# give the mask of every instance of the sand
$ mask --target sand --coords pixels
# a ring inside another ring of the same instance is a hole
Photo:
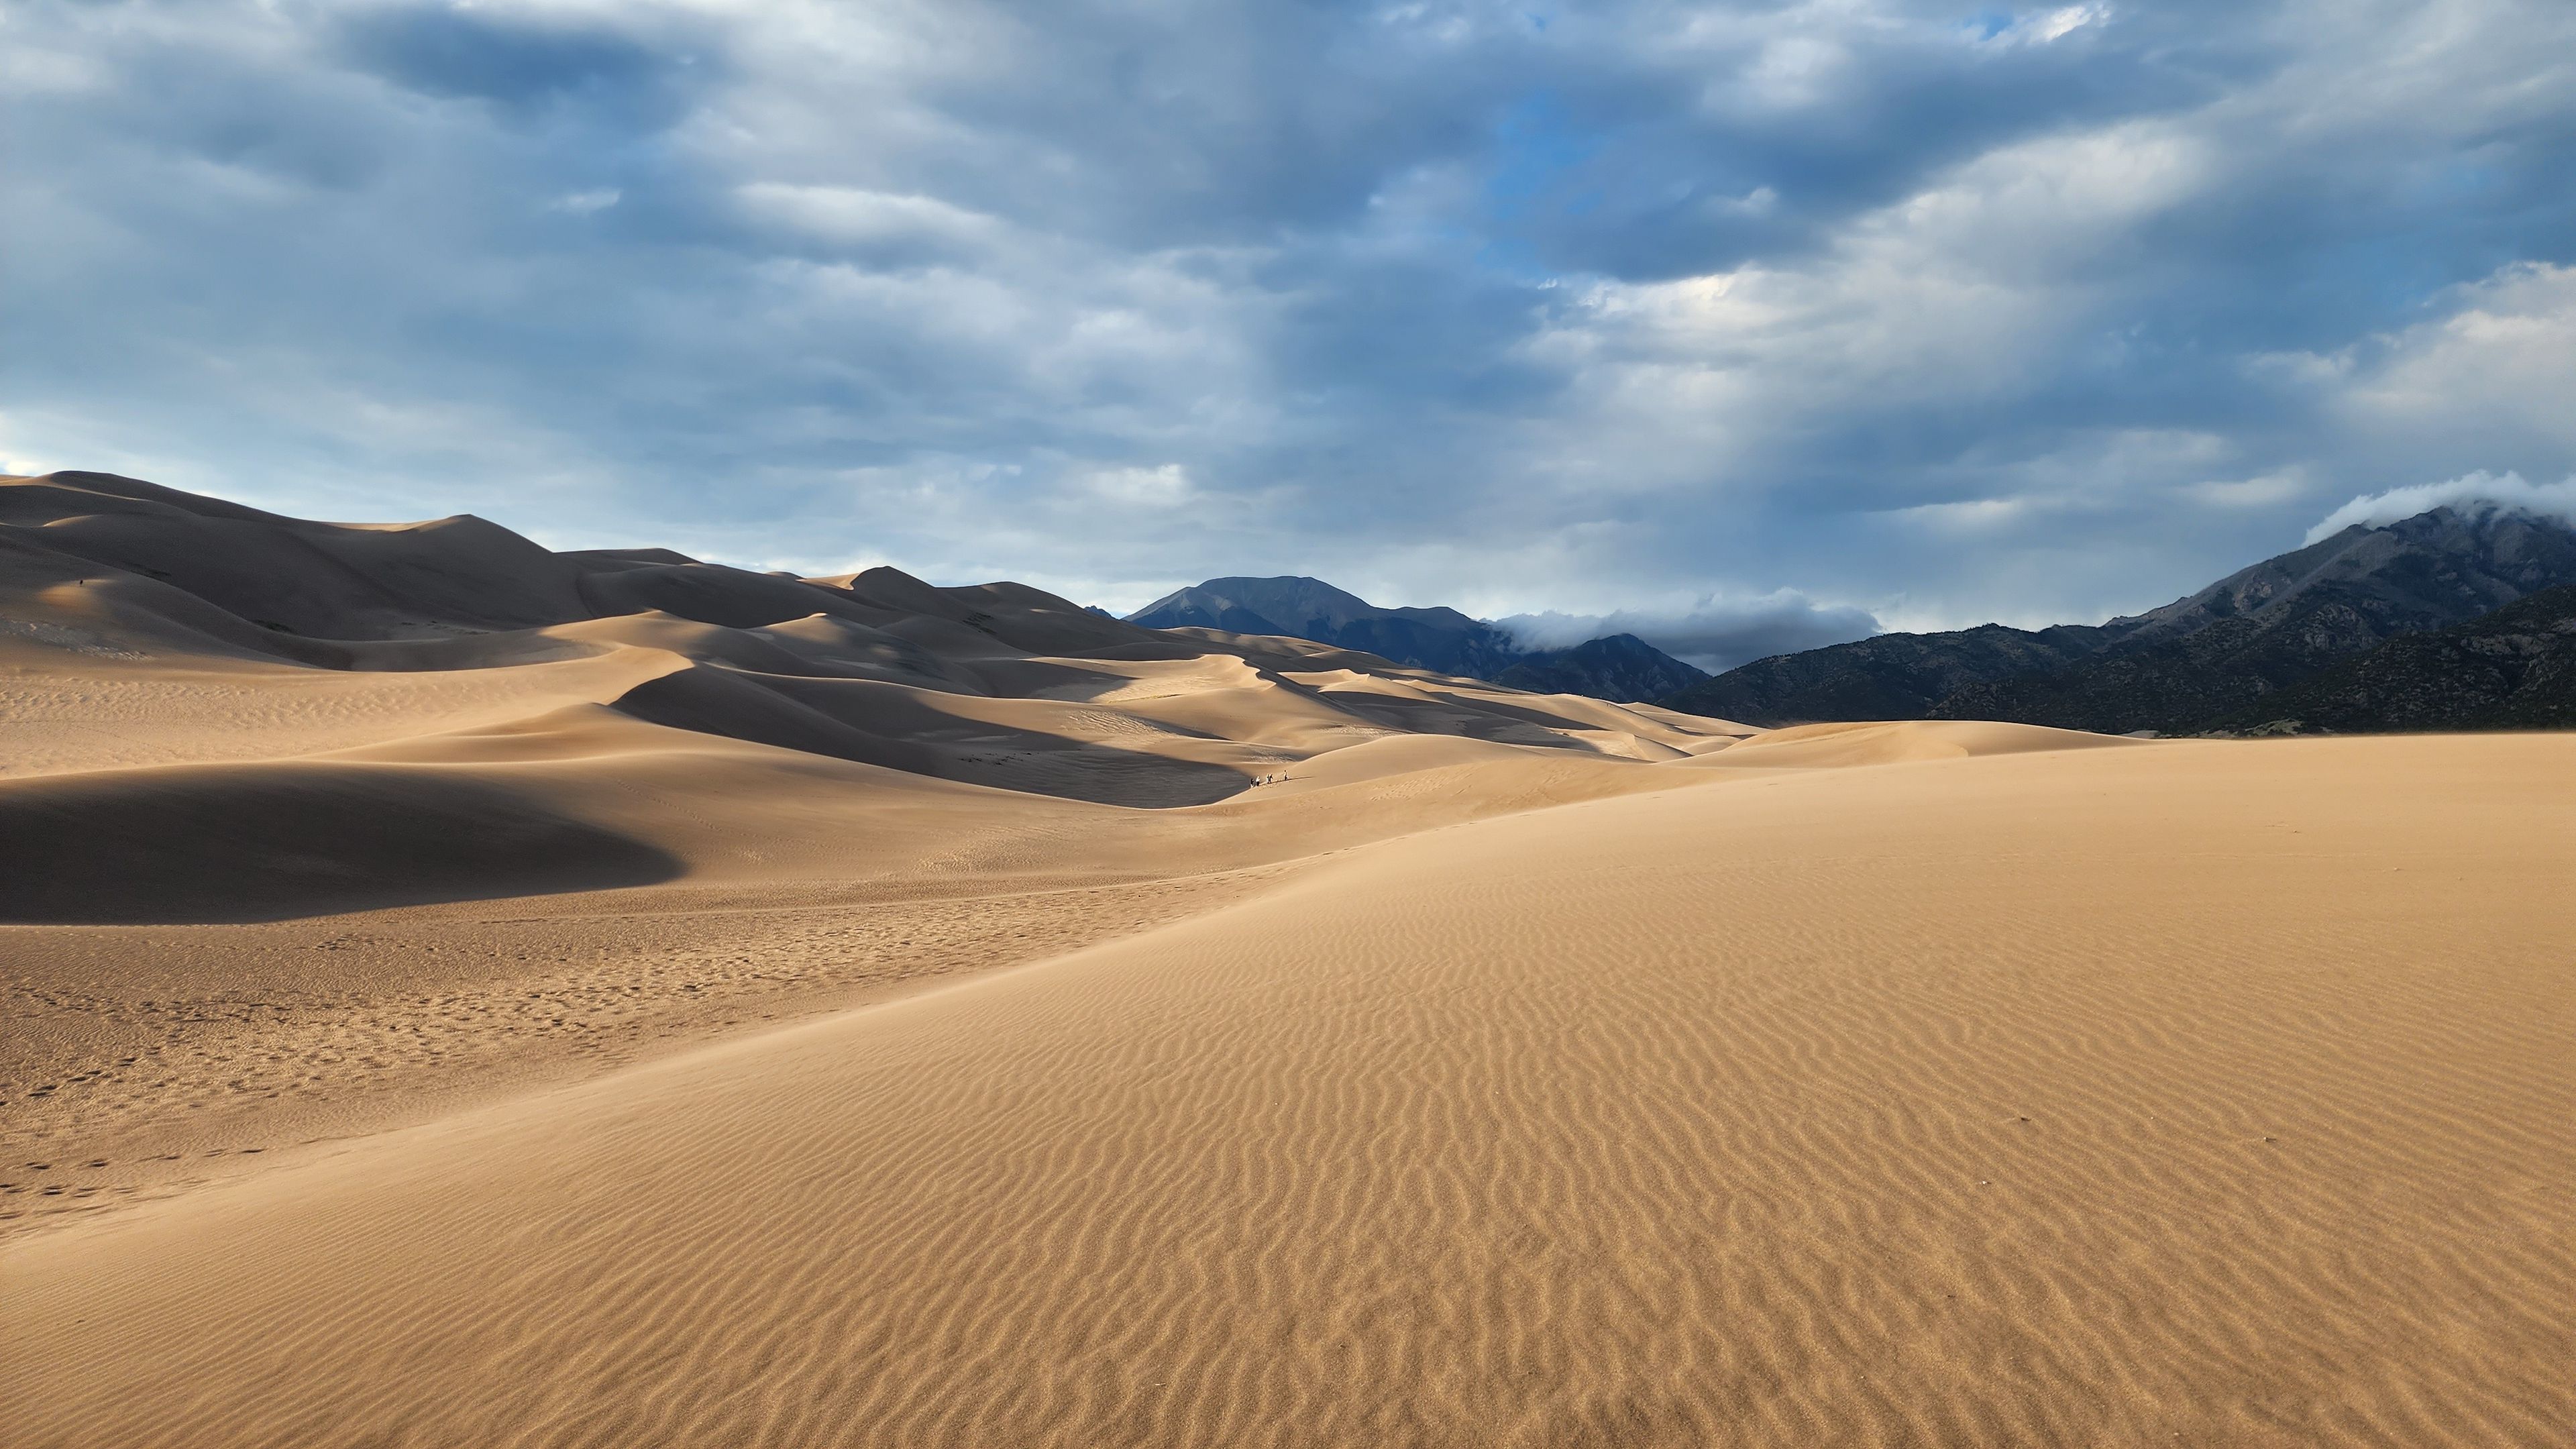
[[[1987,724],[1829,725],[1782,732],[1452,681],[1290,641],[1127,635],[1022,592],[877,583],[875,633],[919,647],[939,686],[868,677],[837,614],[751,625],[633,613],[572,620],[549,567],[467,522],[442,526],[500,561],[450,639],[287,640],[322,663],[263,655],[197,614],[145,574],[21,585],[0,632],[11,1030],[0,1070],[1,1441],[14,1445],[2215,1444],[2557,1445],[2576,1422],[2576,901],[2576,736],[2135,742]],[[657,561],[741,621],[805,600]],[[340,629],[437,613],[418,592],[340,598]],[[397,670],[354,659],[418,644],[457,657]],[[643,709],[636,688],[696,673],[710,681]]]

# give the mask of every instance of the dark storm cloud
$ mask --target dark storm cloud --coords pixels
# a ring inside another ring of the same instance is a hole
[[[430,96],[480,98],[521,112],[578,104],[606,104],[646,125],[668,117],[668,102],[678,99],[669,83],[677,62],[630,38],[609,31],[503,19],[474,10],[432,4],[368,9],[341,17],[334,26],[337,53],[350,64]],[[648,96],[665,98],[663,105],[637,103]]]
[[[2576,468],[2562,387],[2576,350],[2576,197],[2562,183],[2576,131],[2576,15],[2540,1],[1962,8],[1928,4],[1236,5],[221,4],[19,5],[8,55],[5,456],[16,463],[109,466],[343,517],[479,510],[560,541],[670,542],[747,561],[823,567],[886,558],[943,578],[1011,574],[1119,605],[1216,573],[1315,572],[1388,601],[1609,620],[1704,660],[1900,624],[2096,615],[2153,604],[2297,537],[2345,500],[2486,471],[2556,479]]]

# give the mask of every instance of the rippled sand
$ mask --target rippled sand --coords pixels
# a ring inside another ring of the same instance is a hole
[[[229,1183],[24,1238],[7,1251],[10,1345],[0,1364],[11,1444],[1745,1444],[2564,1444],[2574,1422],[2576,914],[2576,738],[2379,739],[2044,748],[2064,739],[1939,726],[1762,738],[1685,767],[1689,785],[1488,819],[1337,851],[1215,908],[1111,943],[365,1139]]]

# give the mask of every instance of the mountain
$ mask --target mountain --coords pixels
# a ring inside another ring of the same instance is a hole
[[[1705,673],[1654,648],[1633,634],[1620,633],[1564,648],[1529,653],[1494,677],[1493,682],[1538,693],[1583,695],[1613,701],[1653,700],[1674,693],[1708,677]]]
[[[2398,637],[2354,659],[2263,697],[2256,704],[2215,722],[2218,728],[2237,733],[2364,732],[2576,728],[2576,584],[2545,590],[2463,624]]]
[[[2253,708],[2262,698],[2405,634],[2464,622],[2539,589],[2576,581],[2576,529],[2527,515],[2442,508],[2381,527],[2354,526],[2307,547],[2261,562],[2159,609],[2102,624],[2027,631],[1996,625],[1946,633],[1896,634],[1755,662],[1662,700],[1669,707],[1767,725],[1835,720],[1913,718],[1991,719],[2106,732],[2188,733]]]
[[[1580,694],[1613,701],[1659,698],[1707,677],[1703,672],[1627,634],[1561,649],[1529,651],[1505,630],[1449,608],[1381,608],[1313,577],[1286,576],[1270,578],[1222,577],[1177,591],[1128,616],[1128,622],[1155,629],[1202,628],[1240,635],[1296,637],[1375,655],[1395,663],[1449,675],[1486,679],[1540,692]]]
[[[2109,732],[2191,733],[2250,709],[2266,696],[2406,634],[2465,622],[2541,588],[2576,582],[2576,532],[2554,522],[2513,514],[2470,516],[2445,507],[2379,528],[2352,527],[2310,547],[2257,565],[2139,619],[2112,621],[2113,640],[2091,658],[2058,670],[1980,683],[1958,691],[1929,711],[1931,717],[1994,719]]]
[[[1289,576],[1273,578],[1220,578],[1178,591],[1127,617],[1128,622],[1152,628],[1198,627],[1239,634],[1302,638],[1377,655],[1392,662],[1452,675],[1491,679],[1525,652],[1502,630],[1449,608],[1380,608],[1317,579]]]
[[[1843,720],[1923,719],[1935,705],[1958,690],[1981,681],[2058,666],[2085,656],[2098,647],[2097,630],[2071,626],[2035,632],[1991,624],[1966,630],[1918,634],[1896,633],[1754,661],[1659,700],[1666,706],[1764,726]]]

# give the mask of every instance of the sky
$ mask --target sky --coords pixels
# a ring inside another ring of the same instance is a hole
[[[304,516],[375,521],[475,512],[557,547],[661,545],[728,562],[822,574],[886,562],[942,584],[1010,577],[1123,611],[1206,576],[1311,573],[1382,604],[1447,604],[1566,635],[1612,620],[1706,663],[1892,628],[2091,621],[2154,606],[2277,551],[2366,497],[2455,496],[2478,475],[2545,492],[2576,472],[2576,6],[2557,0],[2093,3],[2016,9],[1881,0],[1717,4],[921,3],[509,0],[464,4],[0,0],[0,467],[114,470]]]

